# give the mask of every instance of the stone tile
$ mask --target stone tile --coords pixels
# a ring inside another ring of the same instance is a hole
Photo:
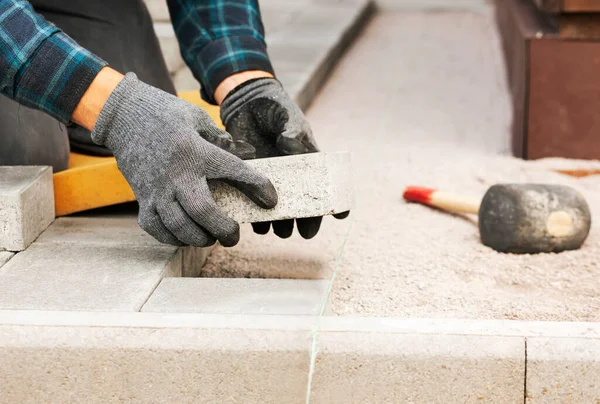
[[[248,223],[296,218],[321,216],[348,211],[354,206],[354,195],[350,154],[342,152],[337,153],[314,153],[301,155],[252,160],[248,161],[249,164],[266,175],[278,191],[278,204],[274,209],[266,210],[258,207],[236,189],[224,184],[211,184],[214,194],[216,203],[223,212],[240,223]]]
[[[311,403],[317,404],[356,403],[477,403],[481,402],[502,404],[523,403],[524,391],[525,357],[524,338],[508,337],[428,334],[406,334],[355,332],[320,332],[317,346],[318,352],[312,386]]]
[[[294,331],[245,329],[219,327],[215,328],[105,327],[48,327],[0,325],[0,379],[2,383],[2,401],[13,403],[55,403],[72,402],[76,398],[92,403],[127,402],[150,403],[223,403],[304,404],[309,363],[310,329]]]
[[[460,11],[486,11],[487,7],[489,7],[489,2],[486,0],[455,0],[451,1],[445,0],[377,0],[377,6],[384,10],[401,11],[411,10],[428,11],[445,11],[449,10]]]
[[[200,84],[193,75],[192,71],[186,66],[184,66],[178,70],[174,73],[172,77],[175,87],[178,92],[187,91],[200,91]]]
[[[290,77],[298,77],[298,82],[287,81],[283,83],[288,91],[294,94],[294,98],[302,109],[307,109],[310,104],[324,84],[330,73],[347,49],[370,18],[374,10],[373,2],[366,0],[354,0],[350,1],[332,2],[314,4],[309,7],[302,7],[300,11],[288,25],[267,39],[268,49],[277,76],[284,76],[288,81]]]
[[[11,252],[4,251],[0,251],[0,267],[1,267],[11,259],[15,254]]]
[[[326,280],[261,279],[241,279],[207,278],[190,279],[186,278],[171,278],[163,280],[141,310],[145,312],[202,313],[245,314],[289,315],[319,315],[323,299],[326,295],[328,284]]]
[[[199,277],[202,271],[204,265],[213,248],[213,246],[204,248],[198,247],[185,247],[181,248],[182,256],[182,277]]]
[[[600,403],[600,339],[594,338],[535,338],[527,338],[527,403],[535,404],[542,403]]]
[[[122,311],[138,311],[164,276],[181,276],[182,259],[181,254],[176,247],[143,248],[127,246],[106,246],[74,244],[67,243],[60,245],[49,243],[40,245],[34,244],[25,251],[18,254],[0,269],[0,309],[53,310]]]
[[[55,218],[54,200],[52,176],[52,168],[43,166],[20,166],[10,167],[0,166],[0,250],[21,251],[28,247]]]
[[[154,24],[154,28],[159,41],[160,47],[169,72],[173,73],[177,71],[185,65],[185,63],[180,53],[179,45],[173,28],[171,22],[159,22]]]
[[[163,0],[144,0],[151,16],[153,21],[162,22],[166,22],[170,21],[170,17],[167,4],[167,1]]]
[[[84,244],[104,246],[116,246],[161,247],[165,245],[157,241],[151,236],[141,229],[137,223],[137,215],[132,215],[117,217],[65,217],[59,218],[44,232],[40,236],[36,241],[36,245],[43,244]]]

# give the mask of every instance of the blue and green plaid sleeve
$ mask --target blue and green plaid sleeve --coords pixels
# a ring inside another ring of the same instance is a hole
[[[23,105],[46,112],[64,123],[68,123],[77,104],[93,80],[106,63],[79,45],[55,26],[36,13],[27,0],[0,0],[0,93]]]
[[[201,93],[204,100],[215,105],[213,96],[216,88],[224,79],[235,73],[250,70],[261,70],[274,74],[267,52],[264,36],[264,29],[257,0],[167,0],[173,25],[180,45],[182,56],[202,86]]]

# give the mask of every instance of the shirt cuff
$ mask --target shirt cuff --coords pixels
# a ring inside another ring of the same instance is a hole
[[[251,70],[259,70],[274,74],[274,70],[268,56],[265,43],[251,36],[229,36],[213,41],[203,47],[190,67],[202,85],[201,96],[208,103],[215,105],[214,94],[216,88],[223,80],[235,73]]]
[[[36,52],[23,67],[16,78],[15,100],[23,105],[44,111],[64,124],[68,124],[75,108],[84,94],[87,90],[98,73],[107,63],[82,47],[67,35],[61,32],[57,32],[45,40],[39,47]]]

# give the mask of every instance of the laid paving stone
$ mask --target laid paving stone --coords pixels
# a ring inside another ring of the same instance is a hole
[[[141,403],[227,403],[304,404],[309,366],[310,329],[290,330],[248,329],[217,327],[188,328],[140,327],[68,327],[42,326],[34,327],[6,325],[0,327],[0,380],[2,380],[1,401],[9,403],[60,403],[73,402],[76,397],[91,403],[132,402]]]
[[[504,404],[523,403],[525,368],[525,349],[524,338],[462,335],[372,333],[366,332],[320,332],[318,340],[318,353],[312,385],[311,403],[319,404],[354,403],[476,403],[480,402]]]
[[[278,193],[278,203],[276,207],[268,210],[260,208],[238,190],[223,183],[215,183],[211,184],[216,203],[223,212],[240,223],[248,223],[296,218],[323,216],[348,211],[354,207],[354,196],[351,161],[350,153],[340,152],[334,153],[317,153],[264,159],[248,160],[249,164],[267,176],[272,182]]]
[[[175,247],[161,247],[149,248],[126,246],[106,246],[79,244],[71,244],[35,243],[30,247],[17,255],[0,268],[0,309],[116,311],[138,311],[162,279],[167,276],[181,276],[182,261],[181,252]]]
[[[44,166],[16,166],[12,167],[0,166],[0,250],[21,251],[28,247],[55,218],[54,200],[52,176],[52,168]]]
[[[600,339],[594,338],[541,338],[535,337],[527,339],[527,403],[535,404],[566,403],[600,403]]]
[[[196,278],[200,276],[205,263],[212,250],[214,246],[204,248],[200,247],[193,247],[189,246],[181,248],[182,256],[182,276],[187,278],[191,277]]]
[[[290,315],[318,315],[328,287],[328,281],[322,280],[264,279],[246,279],[202,278],[195,279],[177,278],[165,278],[140,311],[149,312],[247,314]]]
[[[367,0],[344,0],[332,2],[315,2],[302,8],[286,26],[267,38],[268,51],[277,75],[281,80],[285,88],[302,108],[306,110],[327,79],[332,70],[373,14],[375,6],[373,1]]]
[[[73,244],[88,244],[104,246],[126,246],[149,247],[161,247],[165,245],[157,241],[138,226],[137,215],[133,214],[128,216],[116,217],[64,217],[56,219],[39,237],[36,241],[36,245],[49,243],[62,244],[66,243]]]
[[[126,246],[154,248],[167,246],[157,241],[137,225],[137,215],[131,214],[121,216],[107,217],[103,216],[97,217],[68,217],[58,218],[36,241],[36,245],[47,244],[68,244],[108,246],[122,247]],[[198,277],[213,247],[202,248],[192,247],[182,247],[182,277]]]
[[[0,268],[14,256],[14,253],[5,251],[0,251]]]

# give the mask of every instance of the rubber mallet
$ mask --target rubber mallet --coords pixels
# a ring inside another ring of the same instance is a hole
[[[532,184],[500,184],[490,187],[481,200],[426,188],[413,186],[406,188],[403,197],[408,201],[420,203],[455,213],[477,214],[479,219],[479,228],[482,243],[500,252],[523,253],[557,252],[577,249],[581,247],[588,235],[591,225],[591,214],[587,203],[581,194],[572,188],[560,185]]]

